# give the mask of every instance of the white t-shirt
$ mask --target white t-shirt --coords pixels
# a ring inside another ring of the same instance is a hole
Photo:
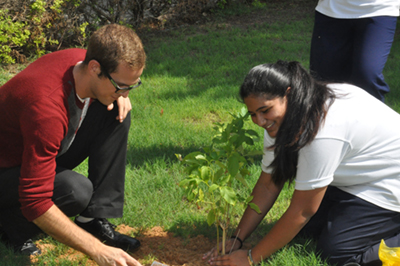
[[[371,17],[384,16],[399,16],[400,0],[319,0],[315,10],[327,16],[335,18],[351,19]]]
[[[331,84],[330,86],[339,96],[330,107],[325,120],[313,141],[299,151],[297,174],[295,180],[295,190],[310,190],[330,185],[335,186],[347,192],[383,208],[394,211],[400,212],[400,115],[383,103],[376,99],[360,88],[347,84]],[[274,158],[274,152],[265,148],[274,144],[275,140],[265,133],[264,140],[264,154],[262,162],[262,168],[264,172],[271,173],[271,168],[268,167]]]

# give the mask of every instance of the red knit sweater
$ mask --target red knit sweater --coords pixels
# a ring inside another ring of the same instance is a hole
[[[55,159],[61,147],[61,143],[67,134],[70,117],[69,116],[71,108],[82,108],[80,101],[76,100],[76,106],[68,105],[68,98],[76,97],[72,72],[74,65],[85,58],[86,51],[82,49],[69,49],[52,53],[44,56],[32,63],[25,69],[10,80],[0,88],[0,168],[5,168],[21,166],[19,193],[24,216],[30,221],[34,220],[48,210],[53,204],[52,199],[56,164]]]

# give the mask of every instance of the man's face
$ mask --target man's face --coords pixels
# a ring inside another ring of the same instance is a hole
[[[110,78],[105,75],[101,76],[99,81],[93,89],[92,87],[92,93],[94,94],[94,98],[98,100],[103,104],[107,106],[115,101],[120,97],[128,97],[129,93],[129,90],[123,90],[116,92],[117,90],[113,83],[111,79],[115,82],[118,87],[123,89],[128,87],[139,83],[141,74],[142,76],[143,68],[139,69],[133,69],[129,67],[126,63],[120,63],[115,72],[113,73],[109,73]]]

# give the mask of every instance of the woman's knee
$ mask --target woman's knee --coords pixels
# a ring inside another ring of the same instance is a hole
[[[338,240],[338,241],[328,238],[320,238],[317,243],[317,249],[321,258],[322,259],[328,261],[332,265],[342,265],[351,258],[355,258],[354,257],[361,252],[350,245],[347,245]]]
[[[77,215],[86,209],[92,197],[93,191],[93,186],[90,180],[86,177],[73,171],[69,170],[65,170],[60,173],[57,173],[55,183],[54,185],[53,202],[69,217]]]

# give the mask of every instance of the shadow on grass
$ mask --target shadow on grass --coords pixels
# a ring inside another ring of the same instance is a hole
[[[163,159],[165,162],[170,163],[179,162],[175,154],[181,154],[183,157],[193,152],[198,151],[202,151],[202,147],[196,146],[191,146],[183,148],[178,146],[170,145],[160,145],[143,148],[139,148],[134,145],[131,145],[128,147],[127,160],[133,167],[139,167],[143,165],[147,162],[153,162],[158,160],[156,159]],[[254,162],[261,162],[263,156],[259,155],[251,157]]]
[[[192,152],[199,150],[199,147],[192,146],[183,148],[171,145],[160,145],[143,148],[139,148],[132,145],[128,148],[127,160],[132,166],[137,167],[142,166],[146,162],[153,162],[157,159],[163,159],[168,162],[177,162],[178,160],[175,154],[181,154],[184,156]]]

